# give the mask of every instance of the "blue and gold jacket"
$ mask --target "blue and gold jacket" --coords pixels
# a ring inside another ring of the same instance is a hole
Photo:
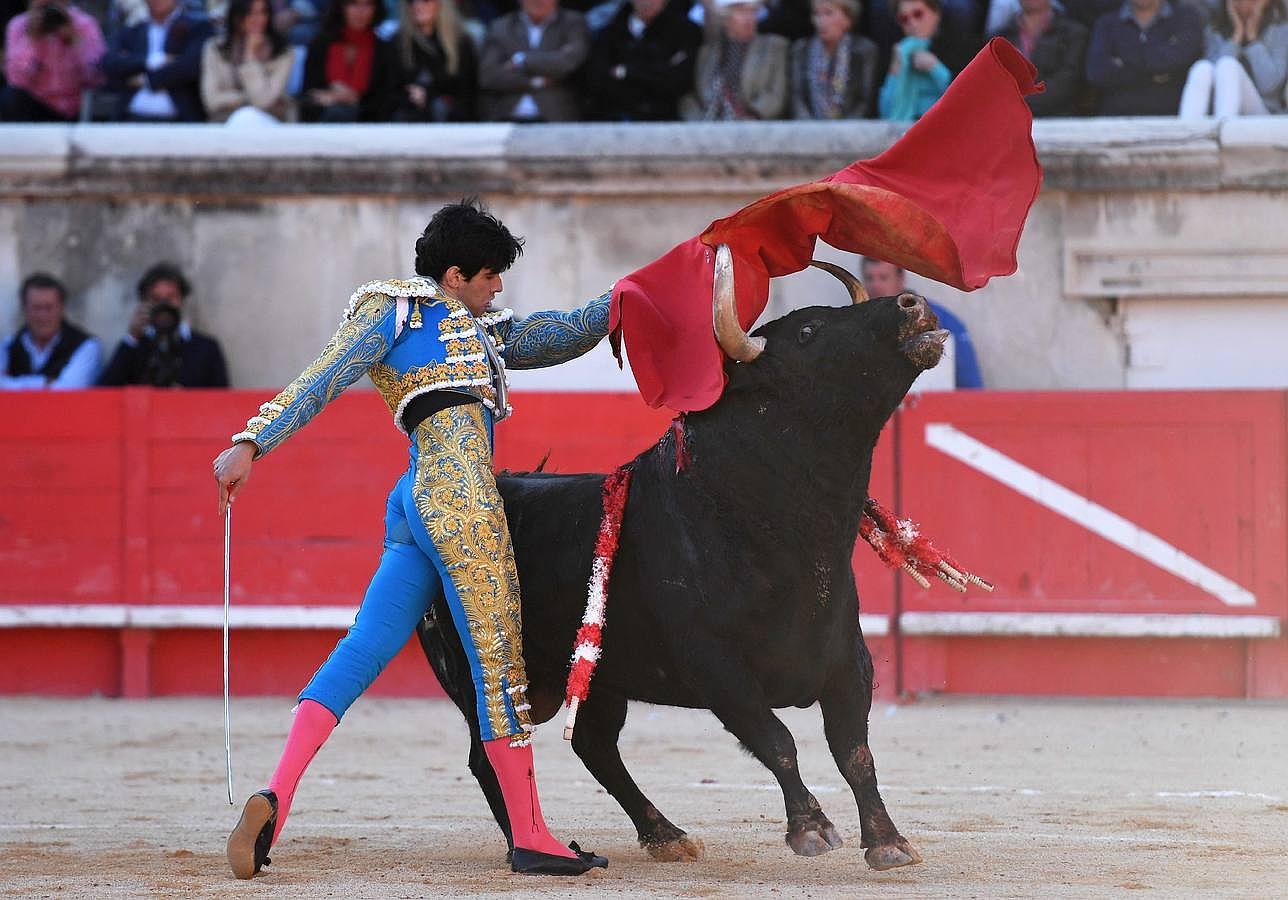
[[[413,398],[436,390],[452,390],[481,400],[497,421],[510,413],[505,368],[540,368],[565,362],[586,353],[607,334],[611,293],[604,293],[573,312],[544,311],[517,318],[508,308],[473,318],[464,305],[445,295],[433,279],[421,276],[405,280],[370,281],[352,294],[339,328],[315,361],[246,423],[246,429],[232,437],[233,442],[254,441],[258,459],[308,423],[325,405],[367,373],[392,412],[395,426],[403,432],[402,413]]]

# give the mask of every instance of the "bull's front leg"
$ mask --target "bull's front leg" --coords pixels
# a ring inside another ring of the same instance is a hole
[[[879,794],[874,760],[868,744],[868,720],[872,702],[873,670],[871,658],[861,634],[856,629],[856,647],[845,665],[831,675],[820,702],[827,742],[840,771],[852,789],[857,802],[861,826],[861,846],[866,848],[865,859],[872,869],[883,870],[922,862],[922,858],[900,833],[892,821]]]
[[[843,840],[814,797],[804,784],[799,773],[796,745],[790,732],[774,713],[755,676],[733,653],[707,653],[692,663],[701,670],[697,675],[711,710],[726,728],[774,775],[783,793],[788,825],[785,841],[794,852],[803,856],[816,856],[841,847]]]
[[[669,821],[640,790],[629,773],[620,755],[618,739],[626,718],[627,704],[626,698],[598,685],[591,696],[582,706],[572,741],[573,750],[596,779],[621,806],[636,827],[640,845],[656,860],[667,862],[697,860],[703,856],[703,843]]]

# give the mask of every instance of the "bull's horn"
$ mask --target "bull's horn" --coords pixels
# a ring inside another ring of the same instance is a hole
[[[766,342],[763,337],[750,338],[742,328],[738,319],[735,297],[732,258],[728,245],[720,244],[716,251],[715,271],[713,290],[713,325],[716,338],[723,351],[731,358],[741,362],[752,362],[763,352]]]
[[[870,298],[867,291],[859,279],[841,266],[831,263],[812,259],[810,265],[833,275],[844,284],[851,296],[853,305],[865,302]]]

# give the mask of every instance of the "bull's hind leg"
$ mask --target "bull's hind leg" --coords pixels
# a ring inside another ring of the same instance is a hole
[[[754,676],[742,666],[729,663],[738,657],[731,653],[708,653],[699,663],[706,670],[699,673],[700,683],[704,685],[709,707],[727,730],[731,733],[774,775],[783,792],[788,826],[785,841],[797,855],[816,856],[841,847],[843,840],[814,797],[801,780],[795,742],[790,732],[773,711]]]
[[[626,718],[627,702],[624,697],[606,692],[597,686],[593,696],[580,709],[572,741],[573,749],[591,774],[618,803],[631,819],[636,828],[640,844],[655,859],[665,862],[695,860],[701,858],[703,851],[702,841],[688,837],[686,832],[674,825],[643,795],[627,770],[620,755],[618,739]]]
[[[513,850],[513,839],[508,816],[498,781],[483,748],[477,714],[473,682],[465,652],[444,600],[440,594],[417,629],[422,648],[442,687],[464,715],[470,732],[471,742],[468,767],[477,780],[509,848]]]
[[[923,862],[921,856],[898,831],[887,811],[878,790],[874,760],[868,745],[868,719],[872,703],[873,673],[872,661],[861,635],[856,632],[857,647],[845,666],[831,676],[820,703],[823,715],[826,739],[841,773],[851,787],[857,802],[861,826],[861,846],[866,848],[865,859],[873,869],[882,870]]]

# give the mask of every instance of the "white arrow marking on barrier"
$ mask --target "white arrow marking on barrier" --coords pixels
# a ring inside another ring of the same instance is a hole
[[[1254,594],[1158,537],[1117,514],[1091,501],[945,423],[927,423],[925,433],[927,444],[954,458],[1179,578],[1215,596],[1228,606],[1253,606],[1257,602]]]

